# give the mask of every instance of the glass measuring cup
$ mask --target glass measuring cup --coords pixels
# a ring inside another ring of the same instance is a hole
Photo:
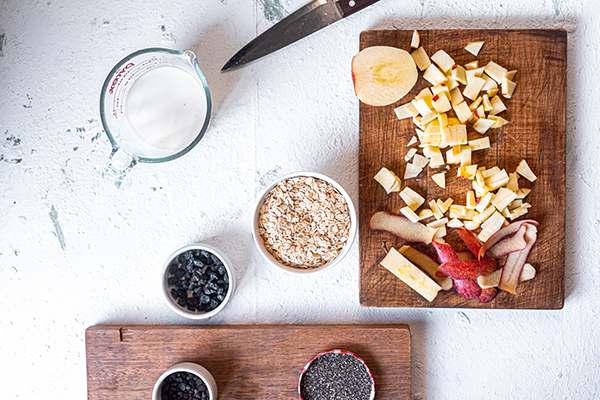
[[[112,146],[112,150],[107,163],[103,171],[102,176],[112,182],[119,188],[125,188],[131,185],[131,178],[126,174],[138,163],[160,163],[172,160],[182,156],[191,150],[202,138],[210,122],[211,110],[211,97],[207,82],[198,64],[195,54],[190,51],[179,51],[161,48],[149,48],[132,53],[120,61],[109,73],[103,85],[100,98],[100,111],[102,124]],[[195,122],[196,126],[201,126],[196,134],[189,136],[181,142],[174,146],[157,147],[142,139],[139,131],[135,131],[128,117],[128,97],[134,84],[143,76],[148,73],[162,67],[173,67],[186,72],[197,82],[199,87],[203,92],[201,97],[205,102],[205,114],[195,116],[204,120]]]

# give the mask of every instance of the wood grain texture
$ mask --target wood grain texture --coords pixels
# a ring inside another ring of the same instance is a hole
[[[198,363],[208,369],[216,380],[219,399],[296,399],[299,375],[307,362],[318,353],[330,349],[342,349],[350,351],[363,358],[371,370],[375,379],[377,399],[410,400],[410,335],[408,325],[231,325],[227,326],[94,326],[86,329],[86,346],[88,389],[88,400],[124,399],[150,399],[154,383],[163,372],[175,364],[186,361]]]
[[[420,75],[417,84],[405,98],[395,104],[384,107],[373,107],[360,103],[359,196],[360,304],[369,307],[453,307],[519,309],[561,309],[564,302],[566,134],[566,83],[567,37],[565,30],[434,30],[421,32],[421,44],[430,56],[440,49],[444,50],[460,65],[478,59],[481,66],[494,61],[510,70],[517,69],[517,87],[512,99],[503,99],[508,109],[499,115],[510,121],[508,125],[488,131],[492,148],[473,153],[473,164],[489,167],[496,165],[512,173],[522,159],[526,159],[538,178],[533,184],[523,178],[519,180],[520,186],[533,188],[527,199],[533,206],[523,218],[532,218],[540,222],[537,241],[528,260],[538,271],[536,279],[520,284],[516,296],[502,291],[491,303],[482,304],[475,300],[465,300],[454,291],[441,292],[431,304],[378,264],[386,254],[382,245],[398,247],[405,243],[389,234],[369,231],[369,219],[373,213],[382,210],[397,214],[404,204],[397,194],[387,194],[372,177],[385,165],[403,178],[408,141],[415,133],[415,127],[410,119],[400,121],[395,117],[394,108],[412,99],[420,90],[429,85]],[[456,177],[457,166],[452,166],[446,175],[446,189],[441,189],[429,177],[440,170],[425,169],[418,178],[402,181],[402,187],[409,186],[428,200],[453,197],[456,204],[465,204],[465,192],[471,188],[471,183]],[[410,51],[411,31],[364,31],[360,38],[360,49],[376,45],[394,46]],[[463,49],[467,42],[483,40],[485,43],[477,58]],[[445,240],[457,248],[467,248],[451,228]],[[417,249],[435,257],[432,246],[414,245]],[[469,127],[469,139],[482,137]]]

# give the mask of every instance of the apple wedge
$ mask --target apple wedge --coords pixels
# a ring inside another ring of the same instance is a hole
[[[459,258],[454,249],[449,244],[443,243],[438,242],[434,240],[432,243],[437,253],[439,261],[442,263],[454,261],[458,261]]]
[[[383,211],[375,213],[371,218],[370,223],[370,229],[376,231],[385,231],[403,239],[409,242],[419,242],[427,244],[431,243],[436,232],[436,229],[429,228],[418,222],[413,222],[402,216],[390,214]]]
[[[522,250],[528,245],[525,239],[525,235],[527,228],[528,224],[522,224],[517,232],[513,235],[505,238],[496,243],[496,244],[487,250],[487,254],[491,257],[499,259],[504,257],[513,252]]]
[[[463,280],[454,280],[454,285],[459,295],[466,299],[478,299],[482,292],[482,289],[478,285],[476,281],[472,279],[465,279]]]
[[[481,275],[487,275],[499,269],[498,262],[494,259],[487,258],[480,260],[475,259],[471,260],[461,260],[445,262],[441,264],[437,273],[438,276],[447,276],[453,279],[476,279]]]
[[[487,250],[493,246],[501,240],[509,236],[513,235],[520,229],[521,225],[525,224],[529,224],[537,226],[540,224],[536,221],[531,219],[513,222],[507,226],[502,228],[488,239],[481,247],[478,256],[479,260],[486,254]]]
[[[492,288],[482,288],[481,292],[477,299],[481,303],[487,303],[491,301],[496,297],[498,290],[494,287]]]
[[[511,253],[507,256],[498,288],[506,291],[510,293],[515,294],[523,268],[527,260],[528,255],[537,238],[537,229],[535,225],[531,224],[527,224],[527,229],[525,235],[525,239],[528,245],[522,250]]]
[[[413,88],[417,81],[418,75],[416,64],[410,54],[402,49],[386,46],[372,46],[362,50],[352,59],[352,76],[356,95],[364,104],[375,106],[385,106],[396,102],[402,98]]]

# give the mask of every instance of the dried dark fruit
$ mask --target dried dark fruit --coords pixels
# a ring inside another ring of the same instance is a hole
[[[226,297],[229,286],[229,277],[226,269],[220,258],[210,252],[203,250],[194,249],[181,254],[176,258],[179,263],[173,262],[169,267],[167,281],[171,296],[182,306],[193,312],[201,312],[213,310],[219,306]]]

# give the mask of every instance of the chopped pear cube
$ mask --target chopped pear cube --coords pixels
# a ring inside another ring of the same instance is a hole
[[[525,188],[519,188],[516,193],[517,195],[517,199],[523,199],[530,193],[531,189]]]
[[[444,214],[448,210],[453,203],[454,202],[453,198],[449,198],[440,205],[440,208]]]
[[[489,205],[494,196],[494,194],[490,192],[488,192],[479,202],[475,208],[475,210],[479,212],[483,212]]]
[[[475,76],[469,81],[469,82],[463,91],[463,95],[468,98],[472,100],[476,99],[481,89],[485,83],[485,82],[482,78]]]
[[[501,211],[507,207],[511,202],[515,200],[517,196],[516,193],[506,188],[503,187],[498,190],[491,203],[495,206],[498,211]]]
[[[447,227],[455,228],[459,228],[464,226],[463,222],[457,218],[454,218],[447,223]]]
[[[470,121],[472,117],[472,113],[467,104],[464,100],[463,102],[453,107],[456,114],[461,123],[465,124]]]
[[[464,227],[469,230],[472,231],[477,229],[478,227],[479,229],[479,224],[473,221],[469,221],[471,220],[467,221],[464,221]]]
[[[475,198],[475,194],[473,190],[471,190],[467,192],[466,203],[466,208],[469,209],[476,209],[477,203]]]
[[[480,96],[472,102],[469,106],[469,107],[472,111],[477,109],[482,102],[482,96]]]
[[[486,221],[481,224],[482,230],[478,235],[478,239],[483,242],[485,242],[496,232],[501,229],[506,220],[502,214],[495,210],[494,212]]]
[[[476,210],[476,214],[473,216],[472,220],[478,224],[482,223],[486,220],[495,212],[497,212],[493,206],[491,206],[487,208],[482,212],[477,212]]]
[[[482,137],[484,138],[476,139],[468,141],[468,145],[470,146],[472,151],[480,150],[490,148],[490,142],[489,137]]]
[[[512,98],[512,96],[516,87],[516,83],[510,80],[509,81],[506,77],[502,77],[502,96],[508,99]]]
[[[492,90],[498,88],[498,86],[497,82],[484,73],[484,74],[481,75],[481,78],[484,79],[485,83],[483,86],[481,90],[486,92],[490,90]]]
[[[473,77],[480,77],[480,79],[482,74],[483,76],[484,68],[485,67],[480,67],[482,68],[470,69],[466,70],[467,85],[470,82]]]
[[[446,160],[447,164],[456,164],[460,163],[460,152],[457,156],[453,153],[453,149],[451,147],[446,153]]]
[[[499,128],[507,124],[509,122],[508,121],[501,117],[493,115],[489,115],[487,119],[495,121],[491,128]]]
[[[418,48],[420,44],[420,36],[417,30],[414,30],[413,33],[411,41],[411,48]]]
[[[510,219],[513,220],[527,213],[530,206],[528,203],[523,203],[522,205],[510,211]]]
[[[405,157],[405,162],[409,162],[412,158],[417,152],[417,149],[415,148],[410,148],[408,152]]]
[[[408,143],[407,146],[408,147],[417,143],[417,137],[415,136],[413,136]]]
[[[444,113],[451,110],[451,104],[449,99],[446,93],[442,92],[440,93],[439,93],[434,96],[432,101],[434,109],[439,113]]]
[[[479,63],[478,60],[477,60],[470,62],[464,65],[467,70],[477,69],[479,67]]]
[[[399,191],[401,181],[399,177],[389,170],[387,168],[383,167],[373,178],[386,190],[387,194],[394,192]]]
[[[506,185],[509,181],[509,177],[505,170],[504,169],[499,172],[485,179],[485,183],[489,190],[493,191],[501,187]]]
[[[413,211],[417,210],[424,202],[426,200],[416,192],[407,186],[399,194],[409,208]]]
[[[425,157],[419,154],[415,154],[413,158],[413,162],[414,166],[421,169],[425,167],[428,164],[429,160]]]
[[[430,302],[434,300],[441,288],[436,282],[402,255],[396,250],[396,249],[392,248],[381,262],[381,265],[387,269],[418,293]]]
[[[484,44],[484,42],[482,41],[477,41],[468,43],[465,49],[467,51],[475,56],[477,56],[479,52]]]
[[[493,126],[496,121],[489,119],[484,118],[480,118],[473,124],[473,128],[478,132],[482,134],[484,134]]]
[[[443,218],[443,213],[438,205],[435,200],[431,200],[428,204],[429,204],[430,208],[433,213],[435,218],[438,220],[442,218]]]
[[[452,68],[451,73],[451,77],[461,84],[465,85],[468,83],[467,80],[466,72],[465,68],[459,65],[454,65]]]
[[[467,145],[468,146],[461,146],[461,151],[460,155],[461,159],[461,167],[470,166],[471,164],[471,159],[472,151],[471,147]]]
[[[421,210],[421,211],[419,214],[419,218],[420,220],[429,218],[430,217],[434,216],[433,211],[432,213],[431,209],[425,208]]]
[[[424,117],[428,116],[433,113],[433,111],[429,106],[424,98],[419,98],[421,99],[416,99],[411,102],[414,108],[420,113],[422,117]],[[425,124],[422,121],[421,124]]]
[[[434,97],[436,96],[434,95],[441,93],[441,92],[445,92],[449,95],[450,94],[450,90],[446,84],[445,83],[441,83],[431,87],[431,91]]]
[[[402,105],[394,109],[396,115],[398,119],[403,120],[401,119],[412,118],[418,115],[420,113],[419,112],[416,108],[412,102],[410,102]]]
[[[418,167],[414,165],[414,160],[413,163],[407,163],[405,172],[404,177],[405,180],[417,177],[422,171],[424,167]],[[414,157],[419,156],[417,153]],[[425,160],[427,160],[426,157]]]
[[[495,80],[498,84],[502,84],[502,79],[504,76],[508,71],[508,70],[502,67],[496,63],[492,61],[491,61],[486,65],[485,69],[485,73]]]
[[[514,80],[514,78],[517,72],[517,70],[513,70],[504,74],[504,78],[505,77],[510,80]]]
[[[492,105],[488,94],[485,94],[482,96],[483,100],[484,111],[489,112],[493,110],[493,106]]]
[[[458,124],[454,125],[449,125],[447,134],[442,133],[442,141],[450,146],[467,144],[467,132],[466,125],[462,124]]]
[[[458,87],[453,89],[450,92],[450,98],[452,106],[455,107],[464,101],[464,98],[459,88]]]
[[[485,179],[486,179],[502,171],[496,166],[493,167],[482,171],[482,174]]]
[[[494,96],[490,99],[490,103],[492,104],[492,109],[489,113],[491,114],[489,115],[496,115],[505,110],[506,110],[506,107],[498,95]]]
[[[432,179],[436,184],[442,188],[444,188],[446,187],[445,182],[445,172],[442,172],[432,175]]]
[[[433,60],[441,69],[444,73],[446,73],[451,70],[452,67],[455,63],[453,59],[443,50],[438,50],[436,53],[431,56],[431,60]]]
[[[412,52],[411,55],[416,64],[420,71],[423,71],[427,69],[431,64],[431,62],[426,52],[423,48],[424,47],[419,47],[419,48]]]
[[[442,218],[438,220],[435,220],[427,224],[426,226],[430,228],[438,228],[444,225],[449,221],[448,218]]]
[[[418,215],[414,213],[414,211],[408,206],[406,206],[402,208],[401,207],[400,211],[404,216],[412,222],[415,223],[419,221],[419,219]]]
[[[447,80],[446,76],[433,64],[430,64],[423,75],[423,78],[429,82],[433,85],[437,85],[437,84],[446,82]]]
[[[536,180],[537,178],[528,165],[526,161],[526,160],[523,159],[519,164],[516,171],[518,173],[525,178],[532,182]]]
[[[469,180],[474,180],[475,178],[475,174],[477,169],[477,165],[470,165],[468,166],[461,166],[458,171],[458,177],[460,177]]]

